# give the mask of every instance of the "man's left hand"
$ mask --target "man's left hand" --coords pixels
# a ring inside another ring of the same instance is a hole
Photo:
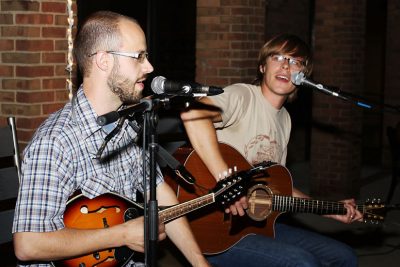
[[[356,208],[356,204],[354,199],[346,199],[346,200],[339,201],[344,204],[345,209],[346,207],[347,213],[344,215],[325,215],[325,217],[331,218],[339,221],[345,223],[349,224],[356,221],[362,222],[363,218],[363,214],[358,210]]]

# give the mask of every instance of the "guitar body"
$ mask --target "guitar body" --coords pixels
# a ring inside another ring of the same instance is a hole
[[[143,208],[139,205],[132,201],[119,195],[112,193],[107,193],[92,199],[87,198],[81,194],[77,195],[68,201],[66,210],[64,214],[64,222],[66,227],[78,229],[100,229],[124,223],[126,221],[143,215]],[[75,258],[54,262],[53,265],[58,266],[70,267],[74,266],[96,266],[107,267],[122,266],[131,259],[133,255],[133,251],[126,247],[112,248],[96,252]]]
[[[271,193],[275,194],[292,196],[292,181],[291,176],[285,167],[278,165],[272,165],[262,174],[251,179],[248,192],[249,207],[248,211],[252,211],[258,214],[266,215],[260,220],[255,220],[247,216],[233,216],[225,213],[221,205],[214,204],[200,210],[192,213],[187,216],[196,239],[204,254],[215,254],[226,250],[248,234],[260,234],[274,237],[274,225],[276,218],[283,212],[272,211],[271,202]],[[197,179],[196,184],[208,189],[213,188],[216,183],[214,178],[198,155],[194,150],[187,148],[181,148],[175,153],[175,157],[184,163],[185,168]],[[165,179],[170,186],[176,191],[179,201],[182,202],[204,195],[206,192],[200,188],[186,183],[182,180],[174,177],[169,173]],[[228,166],[236,166],[238,172],[252,167],[238,151],[226,144],[219,144],[220,150]],[[263,210],[259,211],[252,210],[261,206]],[[259,199],[255,201],[264,203],[252,203],[252,199]],[[272,190],[267,192],[265,188]]]

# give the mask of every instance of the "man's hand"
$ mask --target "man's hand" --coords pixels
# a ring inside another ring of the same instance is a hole
[[[226,214],[227,213],[231,213],[233,215],[237,215],[241,216],[245,215],[245,211],[248,207],[247,198],[244,196],[242,197],[228,208],[225,209]]]
[[[140,217],[135,219],[127,221],[127,222],[123,224],[125,233],[124,238],[126,246],[135,251],[142,252],[144,252],[144,217]],[[164,224],[160,223],[158,229],[159,236],[158,239],[160,241],[166,238],[165,228]]]
[[[345,208],[346,208],[347,212],[345,215],[325,215],[325,217],[328,217],[339,221],[345,223],[349,224],[355,221],[359,221],[362,222],[363,218],[363,214],[358,210],[356,208],[356,204],[354,199],[349,199],[345,200],[339,201],[343,203]]]

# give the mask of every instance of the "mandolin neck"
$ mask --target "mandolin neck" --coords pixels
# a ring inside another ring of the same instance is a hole
[[[182,203],[169,207],[160,211],[159,214],[159,220],[162,224],[175,219],[193,211],[201,208],[207,205],[211,204],[215,202],[215,195],[214,193],[210,193],[201,197]]]

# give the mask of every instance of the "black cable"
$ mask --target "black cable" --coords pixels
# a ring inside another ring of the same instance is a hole
[[[96,159],[100,160],[101,158],[101,156],[107,144],[121,129],[126,117],[124,116],[125,117],[120,117],[118,121],[117,125],[105,138],[96,155]]]

